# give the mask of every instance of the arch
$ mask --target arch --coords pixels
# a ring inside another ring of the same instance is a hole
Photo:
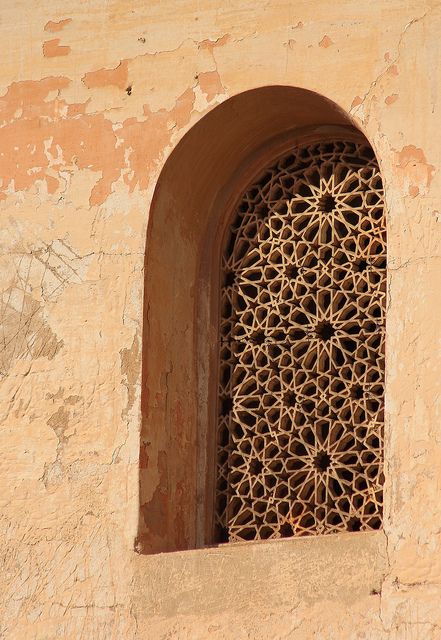
[[[349,134],[356,130],[348,115],[333,102],[318,94],[304,89],[285,86],[273,86],[254,89],[234,96],[211,111],[190,129],[172,152],[162,170],[155,191],[149,215],[145,263],[142,395],[142,420],[140,450],[140,503],[137,548],[144,554],[193,548],[211,543],[210,511],[213,500],[213,483],[210,479],[213,449],[212,407],[216,400],[216,386],[217,302],[214,292],[218,291],[220,243],[227,216],[237,195],[268,158],[275,157],[296,139],[309,133],[316,135],[337,127]]]

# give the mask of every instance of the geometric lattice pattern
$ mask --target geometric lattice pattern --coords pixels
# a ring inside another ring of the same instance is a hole
[[[270,167],[247,189],[235,212],[223,249],[221,303],[215,528],[217,541],[240,541],[378,529],[382,519],[382,461],[384,410],[384,343],[386,275],[386,244],[382,181],[372,149],[363,142],[333,140],[296,147]]]

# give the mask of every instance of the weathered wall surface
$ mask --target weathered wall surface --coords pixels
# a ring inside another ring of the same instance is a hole
[[[1,6],[2,56],[0,98],[1,323],[0,470],[1,538],[0,637],[9,639],[94,638],[184,638],[188,639],[341,638],[441,638],[441,404],[439,315],[441,308],[441,206],[439,110],[441,4],[433,0],[317,1],[127,1],[18,0]],[[322,93],[347,110],[372,142],[383,170],[389,216],[389,278],[386,458],[386,530],[363,543],[379,561],[373,567],[358,550],[358,534],[329,541],[298,541],[143,557],[132,551],[137,528],[143,271],[147,217],[154,187],[164,161],[185,132],[215,105],[247,89],[276,84],[299,86]]]

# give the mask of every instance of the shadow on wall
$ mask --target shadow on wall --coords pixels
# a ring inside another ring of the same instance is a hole
[[[142,417],[139,481],[140,487],[139,525],[136,549],[141,553],[154,553],[189,549],[211,544],[212,482],[215,439],[213,424],[216,410],[217,340],[217,301],[220,238],[234,200],[253,176],[247,169],[251,167],[256,172],[274,157],[279,141],[295,140],[299,135],[337,126],[354,128],[349,116],[334,103],[313,91],[286,86],[270,86],[247,91],[229,99],[201,119],[184,137],[169,157],[158,180],[150,212],[146,242],[142,391]]]

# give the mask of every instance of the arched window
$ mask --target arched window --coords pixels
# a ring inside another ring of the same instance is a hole
[[[325,97],[302,88],[269,85],[233,96],[202,117],[172,150],[158,178],[149,214],[146,246],[143,338],[142,421],[140,434],[138,551],[146,554],[202,547],[229,540],[250,540],[341,531],[377,529],[381,524],[383,411],[385,271],[385,229],[381,180],[374,154],[368,142],[343,110]],[[370,534],[361,537],[369,546]]]
[[[386,244],[382,181],[373,151],[364,138],[352,135],[304,140],[265,167],[238,200],[222,246],[217,441],[217,471],[215,495],[215,540],[220,541],[253,540],[380,528],[382,516],[382,454],[384,411],[384,348],[386,265]]]

